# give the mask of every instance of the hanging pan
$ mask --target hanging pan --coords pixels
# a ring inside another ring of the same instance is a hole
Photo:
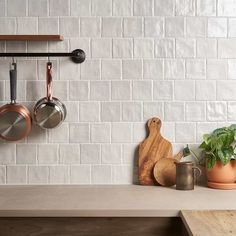
[[[47,62],[46,69],[46,88],[47,92],[46,97],[45,97],[41,99],[35,104],[34,111],[34,119],[37,124],[41,127],[45,129],[51,129],[57,127],[65,120],[66,114],[66,108],[64,104],[58,99],[54,97],[52,97],[52,64],[51,62]]]
[[[17,67],[16,63],[12,63],[11,66],[10,73],[10,93],[11,103],[5,105],[0,108],[0,137],[3,139],[10,141],[16,141],[24,138],[28,135],[31,130],[32,124],[32,122],[29,110],[24,106],[17,103],[16,102],[17,80]]]

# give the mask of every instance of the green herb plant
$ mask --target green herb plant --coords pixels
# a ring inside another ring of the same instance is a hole
[[[236,141],[236,125],[232,125],[228,127],[219,128],[213,131],[212,133],[203,135],[203,141],[199,147],[204,153],[207,162],[207,166],[209,169],[214,167],[216,163],[216,161],[221,161],[222,164],[225,165],[231,160],[236,159],[236,155],[235,150],[236,144],[235,139]],[[184,149],[184,156],[186,156],[192,154],[199,162],[199,158],[197,156],[188,146]]]

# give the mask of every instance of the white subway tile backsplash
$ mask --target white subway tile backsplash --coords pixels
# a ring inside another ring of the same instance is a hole
[[[98,144],[82,144],[81,147],[81,163],[84,164],[97,164],[101,163],[101,146]]]
[[[34,144],[17,144],[16,149],[16,163],[19,164],[36,164],[37,152],[37,146]]]
[[[234,58],[236,51],[236,39],[232,38],[227,38],[229,39],[219,39],[218,42],[218,54],[219,58]]]
[[[101,154],[102,160],[102,164],[120,164],[121,162],[121,145],[117,144],[102,144]]]
[[[208,21],[208,37],[227,37],[227,19],[225,18],[209,18]]]
[[[60,165],[62,166],[50,166],[49,169],[49,183],[52,184],[64,184],[69,183],[69,166],[64,166]]]
[[[112,81],[111,88],[112,100],[130,100],[131,96],[131,83],[128,81]]]
[[[154,11],[155,15],[160,16],[170,16],[174,15],[174,4],[175,4],[173,0],[154,0]]]
[[[5,165],[14,164],[16,163],[16,146],[15,144],[11,145],[13,144],[0,143],[1,154],[0,163],[1,165]]]
[[[164,76],[167,78],[184,78],[184,72],[185,74],[184,67],[184,61],[179,59],[169,59],[164,61]]]
[[[184,18],[182,17],[167,17],[165,20],[165,36],[170,37],[183,37],[184,35],[184,30],[185,32],[184,25]]]
[[[39,144],[37,147],[37,160],[39,164],[54,164],[58,163],[58,145],[56,144]]]
[[[116,38],[117,37],[121,37],[122,35],[122,18],[116,17],[107,17],[102,19],[102,37],[112,37]]]
[[[130,17],[128,18],[124,18],[123,27],[123,33],[125,37],[141,37],[143,33],[143,25],[142,18],[137,17],[135,18]]]
[[[185,58],[193,58],[195,55],[195,40],[193,39],[176,39],[176,57]]]
[[[133,100],[151,100],[152,98],[152,81],[133,81],[133,85],[132,89],[133,95]]]
[[[153,47],[154,49],[154,43],[153,39],[134,39],[134,57],[137,58],[153,58],[154,56],[154,52]]]
[[[7,0],[7,16],[26,16],[27,14],[27,1],[25,0]]]
[[[107,59],[109,60],[102,60],[101,67],[101,73],[102,79],[110,80],[115,79],[120,79],[121,77],[121,69],[122,65],[121,60],[117,59],[119,60],[111,59]]]
[[[235,13],[236,7],[236,2],[231,0],[218,0],[218,16],[236,16],[236,11]]]
[[[194,81],[179,80],[175,82],[174,88],[175,100],[181,100],[186,101],[184,100],[190,101],[195,99],[195,85]]]
[[[98,124],[100,123],[94,123],[96,124],[91,124],[91,142],[96,143],[109,143],[110,141],[111,131],[110,124],[106,123]]]
[[[92,0],[91,3],[92,7],[91,8],[91,12],[93,16],[110,16],[112,12],[112,0]]]
[[[204,102],[187,102],[185,106],[186,117],[186,121],[205,121],[206,119],[206,106]]]
[[[156,39],[155,42],[155,57],[162,58],[169,58],[174,57],[175,53],[175,44],[174,39],[171,39],[167,38],[165,39]]]
[[[0,20],[0,25],[1,25],[0,29],[0,33],[3,34],[15,34],[16,32],[16,20],[13,18],[5,18],[1,17]]]
[[[193,16],[195,12],[195,0],[176,0],[176,15],[182,15],[187,16],[185,15],[192,16]]]
[[[23,165],[8,165],[6,169],[7,171],[7,178],[6,180],[7,184],[26,184],[27,182],[27,167]]]
[[[81,17],[80,20],[80,35],[83,37],[99,37],[101,34],[101,29],[100,18],[92,17]]]
[[[223,81],[217,81],[217,99],[221,101],[228,100],[236,100],[236,95],[234,90],[234,86],[236,86],[236,81],[225,81],[221,80]]]
[[[133,59],[135,60],[123,60],[122,67],[123,71],[122,72],[123,79],[141,79],[142,75],[142,60],[138,59]]]
[[[39,17],[38,20],[38,33],[41,34],[58,34],[59,32],[59,21],[57,17]]]
[[[196,81],[196,100],[206,100],[204,101],[211,100],[216,100],[216,82],[214,81],[210,81],[198,80],[200,81]]]
[[[216,15],[216,0],[196,0],[197,6],[197,15],[202,16],[212,16]]]
[[[90,122],[99,121],[99,117],[100,111],[99,103],[97,102],[80,102],[79,107],[79,120],[83,122]]]
[[[132,122],[137,121],[141,121],[142,117],[142,107],[140,102],[125,102],[123,103],[122,104],[122,120],[127,122],[128,121]]]
[[[134,16],[150,16],[154,13],[152,13],[153,6],[152,4],[153,0],[145,0],[147,1],[139,0],[133,0],[134,8]]]
[[[91,173],[91,169],[89,165],[73,165],[72,167],[71,165],[70,176],[70,183],[75,184],[90,184],[91,179],[90,177]]]
[[[89,130],[89,124],[87,123],[71,123],[69,126],[69,137],[70,143],[88,143],[90,139]]]
[[[166,121],[184,121],[185,111],[184,107],[184,103],[182,102],[166,102],[164,108],[164,117]]]
[[[110,82],[108,81],[91,81],[90,86],[90,98],[91,100],[100,101],[105,101],[109,100],[110,96]]]
[[[207,120],[210,121],[225,121],[227,117],[227,106],[226,102],[208,102],[207,105]]]
[[[189,142],[187,143],[192,143],[196,142],[196,125],[193,123],[186,122],[184,123],[176,123],[176,136],[175,138],[177,143],[184,143]]]
[[[91,0],[71,0],[70,3],[70,7],[71,15],[74,16],[90,16],[91,2]]]
[[[132,136],[132,127],[130,123],[112,123],[111,134],[111,141],[115,143],[122,143],[131,142]]]
[[[29,16],[47,16],[48,14],[48,1],[46,0],[37,1],[39,0],[29,0],[28,3],[28,11]]]
[[[159,17],[146,17],[144,20],[144,31],[145,37],[163,37],[164,31],[164,22],[163,18]]]
[[[130,184],[136,181],[137,169],[138,145],[147,136],[146,121],[152,117],[159,117],[162,121],[162,135],[173,143],[176,153],[187,143],[201,143],[203,133],[208,133],[217,127],[228,125],[236,120],[235,105],[236,97],[234,92],[236,75],[235,7],[236,3],[232,0],[74,0],[0,0],[0,34],[63,34],[64,42],[0,42],[0,52],[70,52],[77,48],[84,49],[87,58],[81,65],[72,63],[69,58],[61,59],[53,58],[53,94],[66,104],[67,116],[65,121],[58,129],[44,130],[34,123],[29,137],[17,143],[0,142],[0,184]],[[45,96],[45,64],[48,58],[16,58],[18,65],[18,101],[32,110],[36,100]],[[9,64],[12,58],[3,58],[0,62],[0,105],[9,102]]]
[[[59,163],[62,164],[79,164],[80,162],[80,147],[78,145],[74,144],[61,144],[59,150]]]
[[[186,77],[192,79],[204,79],[206,75],[206,64],[205,60],[190,60],[186,61]]]
[[[6,167],[4,166],[0,166],[0,184],[6,184]]]
[[[217,54],[217,43],[215,39],[203,38],[205,39],[200,38],[202,39],[197,39],[197,57],[202,58],[216,58]]]
[[[112,170],[111,165],[93,165],[92,167],[91,176],[91,180],[92,184],[111,184],[112,178]]]
[[[113,0],[113,11],[112,11],[114,16],[130,16],[132,13],[132,0],[121,0],[123,1],[117,0]]]
[[[227,69],[228,71],[227,62],[224,60],[218,60],[212,59],[214,60],[207,60],[207,78],[210,79],[226,79],[227,77]]]
[[[91,47],[92,53],[92,57],[95,58],[110,58],[112,55],[112,43],[111,39],[105,38],[100,38],[98,39],[92,39]]]
[[[161,60],[144,60],[143,63],[143,75],[144,79],[159,79],[163,78],[163,61]]]
[[[59,23],[59,30],[60,34],[61,34],[65,37],[78,37],[79,35],[80,30],[79,26],[80,26],[79,22],[79,18],[75,17],[69,17],[71,18],[65,17],[61,17]]]
[[[101,107],[101,121],[109,122],[116,121],[120,121],[121,113],[121,107],[119,102],[102,102]]]
[[[207,23],[206,18],[202,17],[187,17],[186,20],[186,33],[187,37],[197,37],[195,38],[201,37],[205,37],[206,35],[206,29]]]
[[[143,105],[143,120],[146,121],[151,117],[160,117],[158,118],[162,119],[164,118],[163,111],[163,103],[159,102],[144,102]]]
[[[68,16],[69,14],[69,0],[49,0],[49,15],[52,16]]]
[[[116,184],[132,184],[133,182],[133,167],[131,166],[118,165],[114,165],[112,168],[113,179],[113,183]]]
[[[113,39],[112,47],[112,53],[114,58],[131,58],[133,54],[133,41],[130,39],[125,38],[123,39]]]
[[[173,98],[173,82],[171,81],[154,81],[153,84],[153,99],[156,100],[172,100]]]
[[[46,184],[48,183],[49,175],[49,168],[46,166],[29,166],[28,171],[28,178],[29,184]]]

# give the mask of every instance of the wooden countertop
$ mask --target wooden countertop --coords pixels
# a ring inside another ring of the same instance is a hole
[[[194,191],[179,191],[174,188],[167,188],[156,186],[121,185],[105,186],[81,186],[76,185],[54,186],[46,185],[48,186],[0,186],[0,216],[29,216],[33,217],[40,216],[58,216],[65,217],[69,216],[88,217],[173,217],[179,215],[180,210],[236,210],[236,203],[235,198],[236,194],[236,190],[216,190],[204,187],[196,186]]]
[[[180,215],[188,232],[189,236],[199,236],[206,235],[221,236],[236,235],[236,224],[235,226],[236,218],[236,211],[229,210],[227,211],[192,211],[186,210],[188,211],[181,211]]]

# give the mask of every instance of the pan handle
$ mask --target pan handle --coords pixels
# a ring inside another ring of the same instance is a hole
[[[52,64],[51,62],[47,62],[46,78],[47,93],[46,96],[49,101],[52,100]]]
[[[12,63],[11,65],[13,68],[12,70],[11,68],[9,72],[10,76],[10,93],[11,103],[16,103],[16,95],[17,79],[17,68],[16,63]]]

